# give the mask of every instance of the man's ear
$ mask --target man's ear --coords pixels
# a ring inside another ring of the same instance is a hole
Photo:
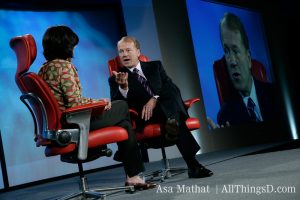
[[[251,70],[252,65],[251,52],[250,50],[247,50],[247,55],[249,63],[249,67]]]
[[[141,54],[141,53],[140,49],[137,49],[138,55],[139,57]]]

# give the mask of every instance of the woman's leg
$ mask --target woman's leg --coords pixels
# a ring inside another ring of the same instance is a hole
[[[144,171],[144,167],[140,151],[138,147],[135,135],[132,129],[127,103],[124,101],[118,100],[120,101],[113,101],[111,109],[106,111],[102,114],[92,119],[90,129],[93,130],[109,126],[118,126],[122,127],[127,130],[128,134],[128,140],[123,141],[118,143],[118,148],[124,167],[126,174],[130,177],[137,176],[140,172]]]

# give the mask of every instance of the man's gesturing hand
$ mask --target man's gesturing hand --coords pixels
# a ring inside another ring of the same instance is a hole
[[[128,73],[126,72],[127,73],[123,72],[120,72],[112,71],[113,75],[115,76],[115,80],[122,89],[127,90],[128,90]]]

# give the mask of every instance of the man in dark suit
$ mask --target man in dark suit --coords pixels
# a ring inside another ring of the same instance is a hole
[[[217,116],[218,124],[224,125],[228,124],[230,125],[234,125],[252,122],[267,121],[274,120],[278,115],[276,99],[277,99],[275,95],[274,85],[270,83],[263,82],[253,79],[256,92],[257,100],[258,104],[260,108],[260,115],[257,116],[260,118],[251,118],[251,116],[243,98],[237,91],[231,96],[230,100],[224,102]]]
[[[200,148],[196,141],[186,126],[185,121],[188,117],[188,114],[184,106],[179,89],[178,88],[167,75],[160,61],[144,62],[139,62],[140,50],[140,46],[137,40],[132,37],[126,36],[121,39],[117,45],[120,61],[124,67],[118,72],[113,71],[113,75],[109,80],[112,100],[126,100],[130,108],[132,108],[141,114],[141,118],[138,124],[142,128],[145,124],[155,122],[161,122],[166,124],[165,129],[166,129],[165,138],[168,142],[174,142],[177,146],[189,168],[188,174],[190,178],[198,178],[211,176],[212,172],[203,166],[195,159],[195,155]]]
[[[222,45],[224,50],[224,54],[227,70],[233,90],[233,95],[228,99],[224,103],[219,110],[217,118],[218,122],[218,125],[214,124],[210,119],[208,122],[212,128],[214,128],[234,125],[243,123],[256,122],[271,120],[278,116],[277,107],[278,109],[277,99],[275,95],[275,89],[272,83],[261,82],[257,80],[252,76],[251,69],[251,56],[248,38],[244,27],[239,17],[231,13],[225,13],[225,14],[220,23],[220,33]]]

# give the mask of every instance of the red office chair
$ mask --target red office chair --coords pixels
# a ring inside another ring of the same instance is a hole
[[[214,76],[218,93],[220,105],[222,105],[224,101],[228,99],[231,95],[234,89],[231,83],[227,72],[226,65],[225,57],[223,56],[221,59],[214,61],[213,66]],[[251,60],[252,64],[251,70],[254,77],[258,80],[266,82],[268,81],[268,79],[265,68],[264,68],[263,64],[258,61],[254,59]]]
[[[183,172],[188,169],[184,168],[171,168],[168,159],[167,159],[165,150],[164,146],[160,146],[159,149],[160,147],[162,153],[163,169],[153,172],[144,176],[149,176],[152,178],[159,176],[160,177],[160,181],[164,181],[164,179],[169,178],[173,175],[180,174],[178,173],[183,173]],[[150,124],[144,127],[143,131],[141,133],[137,133],[136,136],[137,140],[142,143],[147,143],[147,140],[157,137],[161,137],[162,128],[163,124],[157,124]],[[122,67],[121,64],[119,56],[116,57],[108,61],[108,66],[110,74],[111,75],[112,75],[112,71],[118,71]],[[187,119],[186,124],[190,131],[195,130],[200,128],[200,123],[198,118],[191,118],[191,117]],[[196,102],[200,101],[200,99],[198,98],[195,98],[187,100],[183,103],[185,103],[186,109],[188,109]],[[134,118],[138,117],[140,115],[135,111],[131,109],[130,110],[133,125],[134,129],[136,126]],[[151,61],[148,57],[144,55],[140,55],[139,60],[144,62]]]
[[[63,162],[74,163],[78,163],[81,187],[81,192],[61,198],[64,199],[70,199],[76,197],[90,197],[105,198],[104,191],[121,190],[129,189],[133,191],[133,187],[104,188],[102,189],[89,189],[84,173],[82,163],[94,160],[102,156],[109,156],[112,154],[111,150],[106,148],[106,144],[122,141],[128,139],[127,131],[120,127],[108,127],[97,130],[89,131],[90,121],[91,116],[98,114],[104,111],[105,103],[101,102],[74,107],[61,112],[58,105],[57,101],[46,83],[36,74],[28,71],[36,57],[36,46],[34,38],[28,34],[27,35],[15,37],[10,40],[10,46],[15,51],[17,59],[17,69],[15,78],[18,86],[22,93],[20,98],[27,107],[31,113],[34,121],[35,128],[34,137],[37,147],[44,146],[46,157],[60,155]]]

